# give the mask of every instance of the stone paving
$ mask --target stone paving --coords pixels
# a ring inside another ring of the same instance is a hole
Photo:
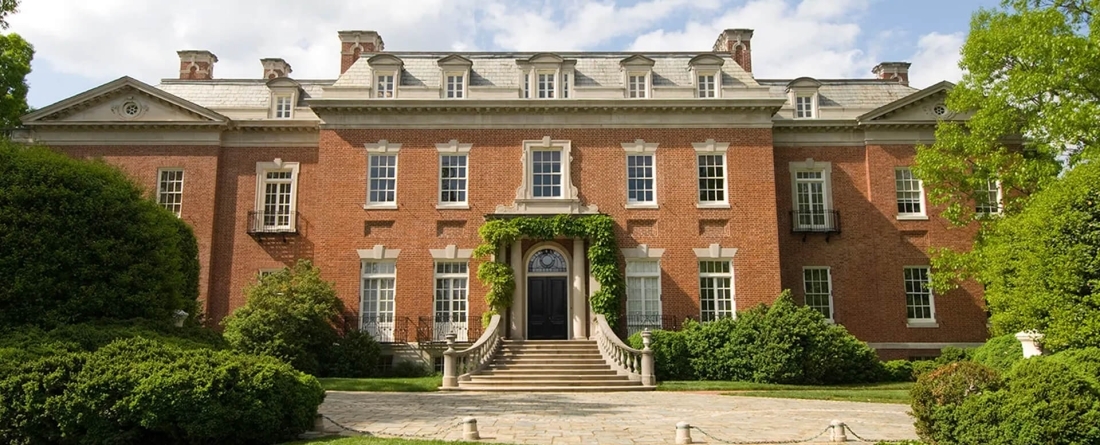
[[[803,440],[821,432],[834,418],[846,422],[857,435],[870,440],[892,440],[917,439],[912,420],[906,413],[908,405],[744,397],[681,392],[577,393],[487,393],[483,392],[433,393],[371,393],[330,391],[319,412],[345,426],[383,436],[413,435],[431,439],[462,440],[461,420],[468,416],[476,418],[483,441],[518,444],[598,444],[621,445],[674,443],[676,422],[685,421],[724,441],[764,443]],[[693,430],[692,437],[695,442],[719,443]],[[827,433],[809,443],[829,443]],[[329,431],[340,431],[330,422],[326,422]]]

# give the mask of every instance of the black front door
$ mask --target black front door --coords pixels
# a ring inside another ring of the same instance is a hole
[[[566,277],[528,277],[528,339],[535,340],[562,340],[567,339],[567,282]]]

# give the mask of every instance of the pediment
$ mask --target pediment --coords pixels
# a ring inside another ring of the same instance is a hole
[[[468,68],[472,66],[472,61],[469,59],[460,55],[454,54],[442,58],[437,61],[437,64],[441,67],[466,67]]]
[[[712,53],[705,53],[696,56],[689,60],[689,66],[722,66],[726,60]]]
[[[288,77],[277,77],[265,82],[269,89],[295,89],[300,88],[300,83]]]
[[[795,79],[788,83],[787,88],[788,90],[797,89],[816,89],[821,86],[821,82],[809,77],[802,77]]]
[[[53,104],[24,116],[22,120],[25,125],[45,125],[153,123],[166,124],[188,124],[201,123],[216,124],[229,122],[228,118],[220,114],[131,78],[124,77],[117,80]]]
[[[403,60],[390,54],[383,53],[370,57],[367,61],[368,65],[373,68],[378,67],[398,67],[403,66]]]
[[[527,62],[531,64],[539,64],[554,63],[561,64],[564,60],[563,58],[557,55],[549,53],[538,53],[530,57]]]
[[[655,62],[654,60],[643,55],[637,55],[637,54],[628,57],[620,61],[620,66],[625,67],[648,67],[650,68],[654,66]]]
[[[961,118],[956,112],[947,108],[945,102],[948,93],[955,84],[944,81],[909,95],[871,111],[859,117],[859,121],[864,123],[913,122],[921,122],[926,121],[932,123],[939,120],[947,120]]]

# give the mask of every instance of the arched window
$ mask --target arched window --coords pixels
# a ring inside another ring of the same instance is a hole
[[[565,258],[558,252],[552,249],[542,249],[535,253],[530,259],[528,266],[528,273],[567,273],[567,266]]]

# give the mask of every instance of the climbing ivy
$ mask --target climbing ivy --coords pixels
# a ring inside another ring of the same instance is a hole
[[[500,247],[509,245],[522,237],[543,240],[550,240],[560,236],[586,238],[590,244],[587,253],[592,275],[600,285],[600,289],[591,295],[590,299],[594,312],[605,315],[610,325],[615,325],[619,315],[620,302],[625,289],[623,277],[617,265],[616,245],[613,220],[607,215],[594,215],[575,217],[557,215],[553,217],[520,217],[488,221],[478,229],[483,242],[474,250],[474,256],[484,258],[495,253]],[[489,311],[485,316],[486,320],[494,314],[502,313],[511,307],[513,294],[516,286],[514,272],[508,264],[501,262],[484,262],[479,266],[477,278],[490,289],[486,295]]]

